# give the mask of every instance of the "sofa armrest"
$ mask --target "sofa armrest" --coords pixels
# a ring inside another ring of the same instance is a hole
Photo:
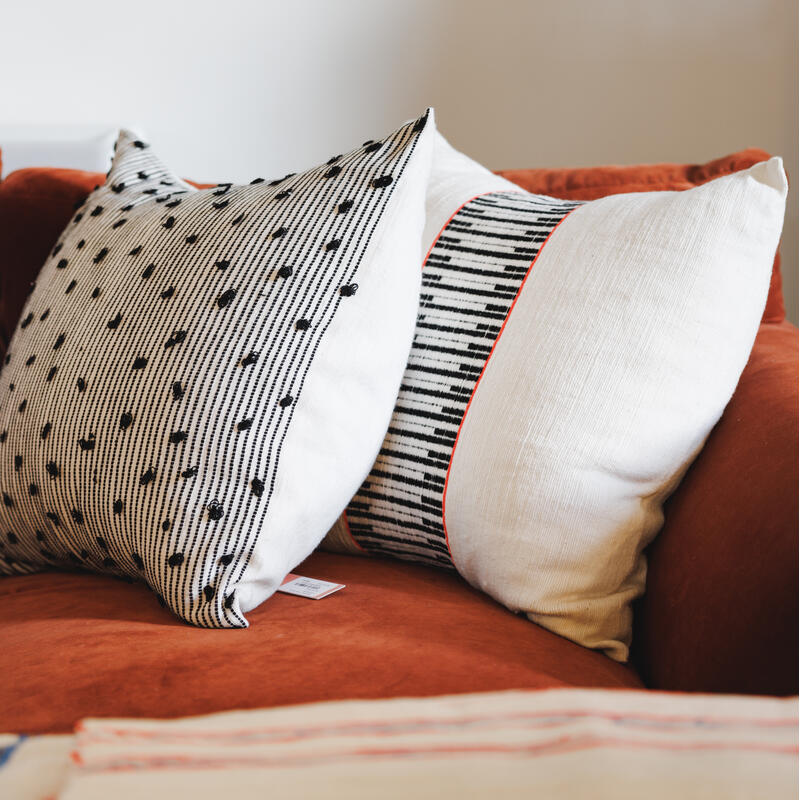
[[[775,694],[796,694],[798,689],[798,415],[798,329],[786,322],[761,325],[749,360],[732,399],[700,455],[665,508],[665,526],[650,548],[646,594],[637,608],[634,648],[635,660],[648,685],[657,689]]]

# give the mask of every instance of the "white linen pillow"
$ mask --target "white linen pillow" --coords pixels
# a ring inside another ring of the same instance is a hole
[[[410,348],[418,305],[425,194],[433,147],[434,125],[431,111],[380,141],[371,141],[314,169],[272,181],[198,191],[179,179],[140,141],[123,132],[107,182],[92,193],[67,226],[41,272],[14,334],[0,381],[0,573],[12,574],[68,565],[145,580],[174,612],[193,624],[214,627],[246,627],[245,613],[267,598],[292,568],[314,549],[368,473],[386,430]]]
[[[382,553],[457,569],[470,583],[552,631],[625,661],[631,637],[631,601],[644,591],[646,564],[642,551],[662,525],[662,504],[697,454],[731,396],[748,357],[766,299],[772,263],[782,224],[787,183],[779,158],[687,191],[626,194],[582,203],[531,195],[456,152],[438,135],[428,196],[421,308],[409,362],[387,437],[372,472],[326,541],[333,549]]]

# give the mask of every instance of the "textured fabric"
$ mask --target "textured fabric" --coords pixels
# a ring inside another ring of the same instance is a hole
[[[749,361],[730,404],[676,493],[667,504],[665,526],[649,552],[648,589],[636,614],[635,659],[653,688],[772,694],[796,694],[798,689],[798,329],[786,322],[761,326]]]
[[[28,733],[68,732],[82,716],[170,717],[334,699],[373,698],[560,686],[636,688],[642,685],[633,670],[528,623],[469,586],[457,575],[418,565],[316,552],[295,570],[302,575],[346,584],[346,588],[319,601],[278,593],[249,614],[249,629],[225,632],[187,627],[160,606],[144,587],[101,576],[51,573],[0,579],[0,642],[0,673],[14,678],[0,682],[0,730]]]
[[[771,158],[768,153],[757,148],[749,148],[703,164],[673,164],[667,163],[647,165],[503,170],[497,173],[532,193],[572,200],[592,200],[614,194],[634,192],[689,189],[719,177],[743,170]],[[762,322],[781,322],[785,317],[780,266],[780,252],[775,253],[769,293],[762,318]]]
[[[372,141],[311,171],[277,180],[197,191],[168,171],[145,144],[123,133],[107,182],[79,209],[50,253],[10,345],[0,382],[0,523],[4,535],[0,571],[24,573],[58,564],[142,578],[182,619],[207,627],[246,626],[245,614],[273,592],[288,571],[312,551],[365,476],[385,432],[412,337],[419,292],[420,236],[433,135],[427,114],[379,142]]]
[[[432,245],[424,267],[423,298],[410,360],[386,440],[372,472],[347,511],[348,532],[360,550],[451,562],[470,583],[552,631],[624,661],[631,636],[630,602],[644,590],[645,562],[641,551],[662,525],[661,505],[701,447],[730,398],[750,351],[767,293],[771,265],[782,223],[786,184],[779,158],[687,191],[616,195],[575,207],[519,191],[448,147],[439,137],[428,195],[424,245]],[[333,536],[346,545],[341,523]],[[486,285],[492,285],[497,297],[486,299]]]
[[[270,796],[300,798],[366,798],[521,797],[664,798],[791,798],[797,793],[797,700],[560,689],[548,691],[506,692],[430,698],[317,704],[191,718],[182,720],[90,719],[79,724],[75,737],[37,737],[21,745],[5,770],[0,767],[0,781],[17,800],[44,800],[32,787],[13,780],[13,772],[52,772],[50,783],[64,800],[97,800],[151,797],[263,798],[267,787]],[[64,768],[70,748],[74,748],[70,764]]]

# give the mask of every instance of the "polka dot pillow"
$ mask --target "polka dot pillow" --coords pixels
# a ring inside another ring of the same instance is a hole
[[[420,291],[421,238],[434,128],[431,111],[382,140],[371,141],[314,169],[275,180],[195,190],[162,165],[148,145],[123,132],[106,183],[90,195],[59,238],[28,299],[0,375],[0,574],[19,574],[66,566],[144,580],[167,606],[186,621],[207,627],[245,627],[245,613],[269,597],[287,573],[313,550],[369,472],[387,428],[411,344]]]

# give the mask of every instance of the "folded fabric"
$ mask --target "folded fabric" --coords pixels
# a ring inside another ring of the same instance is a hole
[[[456,152],[439,136],[428,193],[422,294],[414,343],[388,433],[373,470],[326,541],[333,549],[391,555],[456,569],[475,586],[552,631],[625,661],[631,637],[631,601],[644,591],[646,566],[642,551],[662,525],[662,502],[677,484],[730,399],[749,354],[765,302],[784,212],[786,178],[778,158],[686,191],[621,194],[585,203],[529,194]]]
[[[42,795],[20,792],[12,774],[23,775],[38,760],[42,771],[49,772],[62,800],[99,800],[149,797],[238,798],[343,798],[540,797],[647,798],[788,798],[796,796],[797,756],[797,700],[616,691],[555,690],[504,692],[416,699],[325,703],[191,718],[171,722],[122,719],[86,720],[78,726],[76,738],[61,737],[48,748],[21,747],[0,772],[0,787],[19,800],[42,800]],[[73,748],[71,765],[63,772],[70,744]]]
[[[274,180],[196,190],[160,163],[147,144],[123,132],[107,180],[80,206],[55,245],[26,304],[0,374],[0,574],[26,573],[53,567],[86,569],[146,581],[166,605],[188,622],[209,627],[246,627],[245,613],[270,596],[288,572],[314,549],[369,471],[386,429],[410,347],[419,296],[420,239],[434,133],[431,111],[382,140],[370,141],[315,168]]]

